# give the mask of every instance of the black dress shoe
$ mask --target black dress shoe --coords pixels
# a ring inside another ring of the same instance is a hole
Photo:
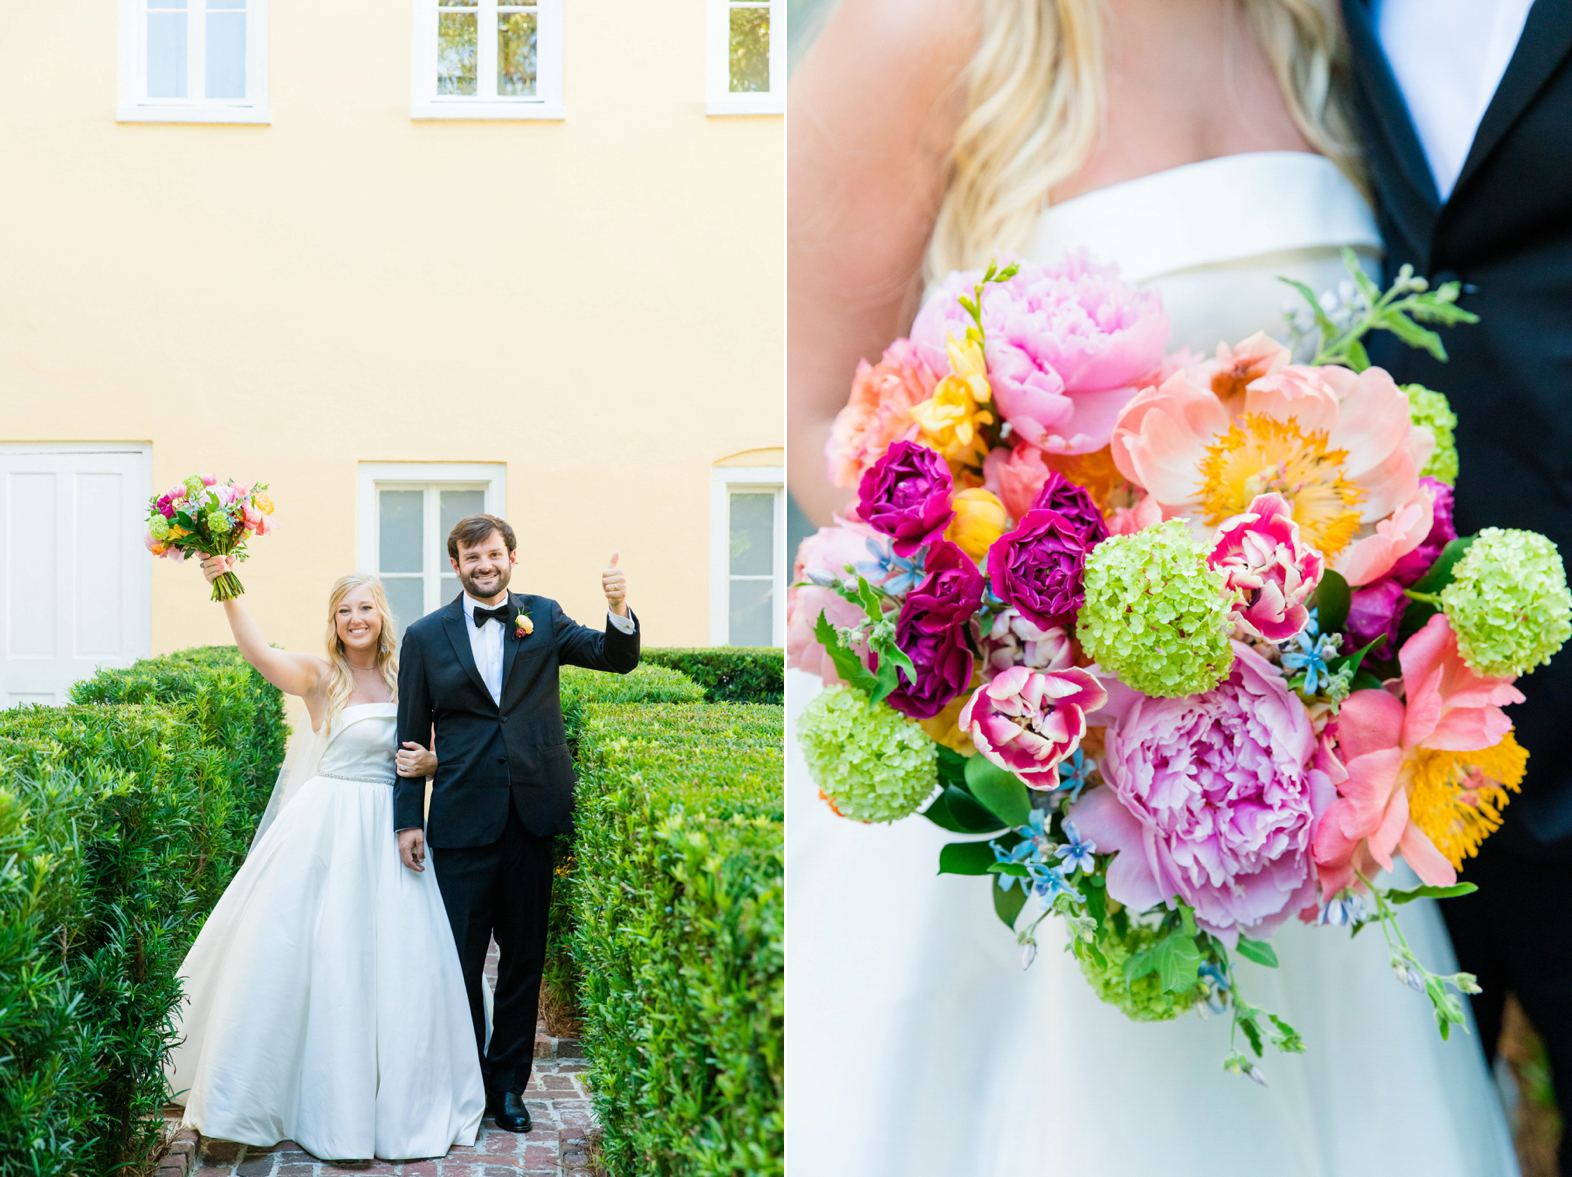
[[[495,1123],[498,1128],[515,1133],[528,1133],[532,1127],[530,1114],[520,1093],[508,1092],[503,1094],[501,1105],[493,1114]]]

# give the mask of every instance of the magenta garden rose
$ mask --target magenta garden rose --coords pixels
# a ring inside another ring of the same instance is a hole
[[[1245,511],[1226,520],[1218,527],[1208,564],[1223,575],[1226,590],[1238,595],[1234,608],[1235,621],[1252,635],[1273,642],[1283,642],[1302,631],[1308,620],[1308,601],[1324,574],[1325,563],[1320,553],[1304,542],[1289,503],[1281,495],[1270,493],[1256,496]]]
[[[1070,481],[1057,471],[1049,470],[1031,505],[1032,509],[1045,509],[1057,512],[1071,521],[1081,533],[1084,546],[1089,548],[1109,536],[1109,529],[1100,510],[1085,489]]]
[[[910,441],[898,441],[864,473],[859,486],[857,509],[861,519],[876,530],[891,537],[895,554],[904,558],[943,535],[953,517],[953,478],[946,462],[936,451]]]
[[[898,673],[898,687],[888,698],[890,706],[915,719],[931,719],[971,684],[975,661],[966,632],[981,605],[984,585],[980,571],[956,544],[940,539],[928,551],[924,579],[905,596],[897,622],[896,642],[912,661],[918,677],[912,682],[903,671]]]
[[[1101,766],[1108,786],[1088,791],[1069,811],[1080,832],[1103,853],[1117,852],[1108,872],[1108,895],[1138,912],[1177,900],[1194,906],[1197,923],[1232,946],[1241,930],[1257,937],[1314,900],[1318,886],[1310,847],[1316,821],[1335,797],[1335,763],[1321,749],[1303,703],[1285,686],[1279,670],[1243,643],[1235,643],[1235,664],[1224,683],[1199,695],[1177,698],[1148,697],[1110,681],[1110,703],[1097,718],[1109,720]]]
[[[1161,364],[1170,324],[1156,291],[1138,291],[1119,282],[1114,267],[1093,264],[1085,255],[1072,254],[1050,265],[1027,264],[1009,281],[984,288],[981,307],[988,375],[999,411],[1019,437],[1049,453],[1086,454],[1107,445],[1120,410],[1134,396],[1137,382]],[[947,370],[946,343],[951,334],[960,339],[971,321],[957,301],[980,280],[980,270],[950,274],[918,314],[911,335],[931,367]]]
[[[1038,508],[1027,512],[1014,529],[1000,537],[989,549],[987,566],[994,593],[1028,620],[1044,630],[1073,617],[1084,601],[1084,574],[1087,548],[1081,523],[1056,511]]]
[[[1048,792],[1061,785],[1057,764],[1078,747],[1086,731],[1086,713],[1105,705],[1107,692],[1092,674],[1076,666],[1057,671],[1034,671],[1018,665],[1000,673],[973,694],[959,715],[959,728],[970,735],[979,752],[989,761],[1017,775],[1028,787]]]

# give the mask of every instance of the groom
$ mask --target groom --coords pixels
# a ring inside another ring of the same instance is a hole
[[[544,966],[553,866],[553,836],[571,831],[575,778],[557,695],[560,664],[626,674],[639,663],[639,625],[626,606],[626,581],[614,555],[601,577],[609,611],[604,633],[576,624],[550,599],[507,591],[516,556],[514,530],[501,518],[478,514],[459,521],[447,539],[448,554],[464,593],[408,627],[399,669],[398,740],[424,746],[434,738],[439,764],[426,817],[424,780],[399,778],[394,787],[394,820],[403,865],[422,872],[428,845],[463,970],[488,1097],[488,1111],[502,1129],[527,1133],[532,1125],[522,1095],[531,1073],[539,991]],[[500,951],[491,1040],[486,1045],[482,971],[493,935]]]
[[[1458,420],[1456,439],[1461,461],[1455,508],[1459,535],[1487,526],[1539,530],[1572,558],[1572,3],[1563,0],[1343,0],[1364,137],[1390,273],[1405,263],[1434,282],[1461,281],[1460,305],[1482,316],[1478,324],[1442,329],[1449,364],[1398,345],[1371,355],[1400,382],[1418,382],[1446,393]],[[1483,993],[1471,1001],[1487,1056],[1495,1050],[1506,993],[1513,991],[1546,1044],[1563,1121],[1572,1126],[1572,713],[1572,650],[1563,650],[1550,664],[1517,681],[1527,701],[1510,709],[1519,740],[1531,752],[1521,795],[1505,811],[1503,826],[1460,873],[1480,890],[1441,904],[1461,967],[1477,974]],[[1560,1171],[1572,1174],[1572,1129],[1560,1145]]]

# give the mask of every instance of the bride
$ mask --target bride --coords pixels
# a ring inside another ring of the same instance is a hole
[[[1381,247],[1346,130],[1340,32],[1333,0],[843,0],[792,80],[789,158],[789,382],[792,495],[822,525],[849,497],[825,479],[824,446],[856,365],[908,331],[923,285],[1006,252],[1044,262],[1075,248],[1119,265],[1122,278],[1159,289],[1175,329],[1169,346],[1211,351],[1260,331],[1283,335],[1284,275],[1320,291],[1339,287],[1345,245],[1375,272]],[[1136,1024],[1097,1000],[1070,956],[1046,940],[1031,969],[992,913],[985,880],[934,875],[939,847],[954,837],[918,817],[886,828],[838,819],[818,797],[792,737],[788,774],[787,1149],[792,1177],[1032,1177],[1041,1173],[1323,1177],[1368,1172],[1424,1172],[1430,1177],[1496,1177],[1517,1172],[1506,1127],[1476,1037],[1440,1041],[1426,1000],[1395,983],[1380,938],[1290,923],[1273,937],[1282,969],[1239,965],[1249,995],[1302,1031],[1306,1056],[1268,1055],[1266,1089],[1225,1073],[1227,1019]],[[1408,906],[1403,926],[1416,952],[1442,972],[1456,966],[1433,902]],[[798,715],[819,681],[797,670],[788,677],[788,715]]]
[[[358,573],[340,578],[329,593],[326,659],[271,649],[241,601],[225,601],[226,613],[241,654],[276,687],[304,699],[310,731],[301,730],[249,855],[207,920],[180,969],[186,998],[168,1074],[186,1123],[206,1136],[266,1147],[288,1138],[323,1159],[418,1158],[444,1155],[452,1145],[473,1145],[485,1104],[467,999],[447,917],[430,867],[421,875],[402,868],[392,830],[393,776],[424,777],[435,771],[436,756],[409,743],[395,754],[397,664],[393,621],[379,580]],[[210,557],[201,564],[209,583],[231,567],[229,557]]]

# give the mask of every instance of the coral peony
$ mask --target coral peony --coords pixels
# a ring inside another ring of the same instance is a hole
[[[865,472],[859,485],[858,514],[874,529],[892,538],[894,551],[898,556],[909,557],[919,548],[941,537],[953,517],[952,499],[953,481],[948,465],[938,453],[920,444],[902,441],[896,443]]]
[[[1082,522],[1050,509],[1034,509],[1021,519],[1016,528],[1000,537],[988,551],[989,576],[994,593],[1039,627],[1045,628],[1071,620],[1085,598],[1083,581],[1087,550]]]
[[[897,440],[913,440],[918,430],[910,415],[911,407],[929,398],[940,376],[925,363],[917,347],[908,339],[898,339],[886,349],[876,366],[860,360],[847,404],[836,417],[826,447],[827,471],[833,485],[855,488],[864,472]]]
[[[1105,689],[1088,671],[1076,667],[1040,673],[1019,665],[997,675],[973,694],[959,716],[959,726],[970,733],[978,751],[989,761],[1013,773],[1034,790],[1051,791],[1061,784],[1057,764],[1077,747],[1086,731],[1086,712],[1102,707],[1108,699]]]
[[[1052,265],[1026,264],[1007,282],[985,286],[980,303],[987,368],[997,409],[1019,437],[1051,453],[1078,454],[1103,448],[1121,408],[1134,393],[1136,381],[1159,364],[1169,331],[1169,320],[1155,291],[1139,291],[1118,281],[1114,268],[1095,265],[1086,256],[1072,254]],[[957,299],[972,292],[982,273],[972,271],[950,274],[924,306],[912,327],[912,338],[932,368],[941,364],[949,336],[962,336],[972,321]]]
[[[1306,602],[1317,586],[1325,569],[1321,554],[1303,543],[1288,502],[1275,492],[1255,497],[1246,512],[1226,520],[1219,528],[1207,563],[1222,575],[1227,591],[1238,594],[1233,610],[1236,622],[1252,635],[1273,642],[1286,641],[1304,628],[1310,616]]]
[[[1158,500],[1165,518],[1183,517],[1209,529],[1241,511],[1259,494],[1276,491],[1289,502],[1305,540],[1353,585],[1370,584],[1421,543],[1431,528],[1431,497],[1420,490],[1419,472],[1434,448],[1430,431],[1410,424],[1407,399],[1385,371],[1373,367],[1357,375],[1342,367],[1281,366],[1259,356],[1255,365],[1268,370],[1226,398],[1199,382],[1195,369],[1178,373],[1159,386],[1145,389],[1126,406],[1113,432],[1112,453],[1119,470]]]
[[[1356,871],[1369,876],[1375,867],[1392,870],[1394,853],[1400,853],[1426,884],[1451,885],[1462,862],[1499,823],[1499,808],[1506,800],[1502,786],[1515,788],[1523,768],[1507,742],[1512,724],[1501,708],[1524,698],[1508,679],[1479,677],[1464,664],[1445,616],[1436,615],[1398,651],[1406,704],[1384,690],[1357,690],[1343,702],[1333,731],[1348,777],[1337,786],[1338,795],[1315,833],[1314,848],[1323,896],[1329,898],[1353,883]],[[1487,781],[1480,776],[1482,768],[1499,774]]]
[[[1194,906],[1197,923],[1232,945],[1242,930],[1258,937],[1310,902],[1317,884],[1310,843],[1316,818],[1334,798],[1334,784],[1305,707],[1286,686],[1275,666],[1240,643],[1230,675],[1219,687],[1188,698],[1162,699],[1143,696],[1120,685],[1110,685],[1110,704],[1098,718],[1109,721],[1100,766],[1108,786],[1087,791],[1069,810],[1082,836],[1095,841],[1100,852],[1117,852],[1107,875],[1108,895],[1138,912],[1175,899]]]

